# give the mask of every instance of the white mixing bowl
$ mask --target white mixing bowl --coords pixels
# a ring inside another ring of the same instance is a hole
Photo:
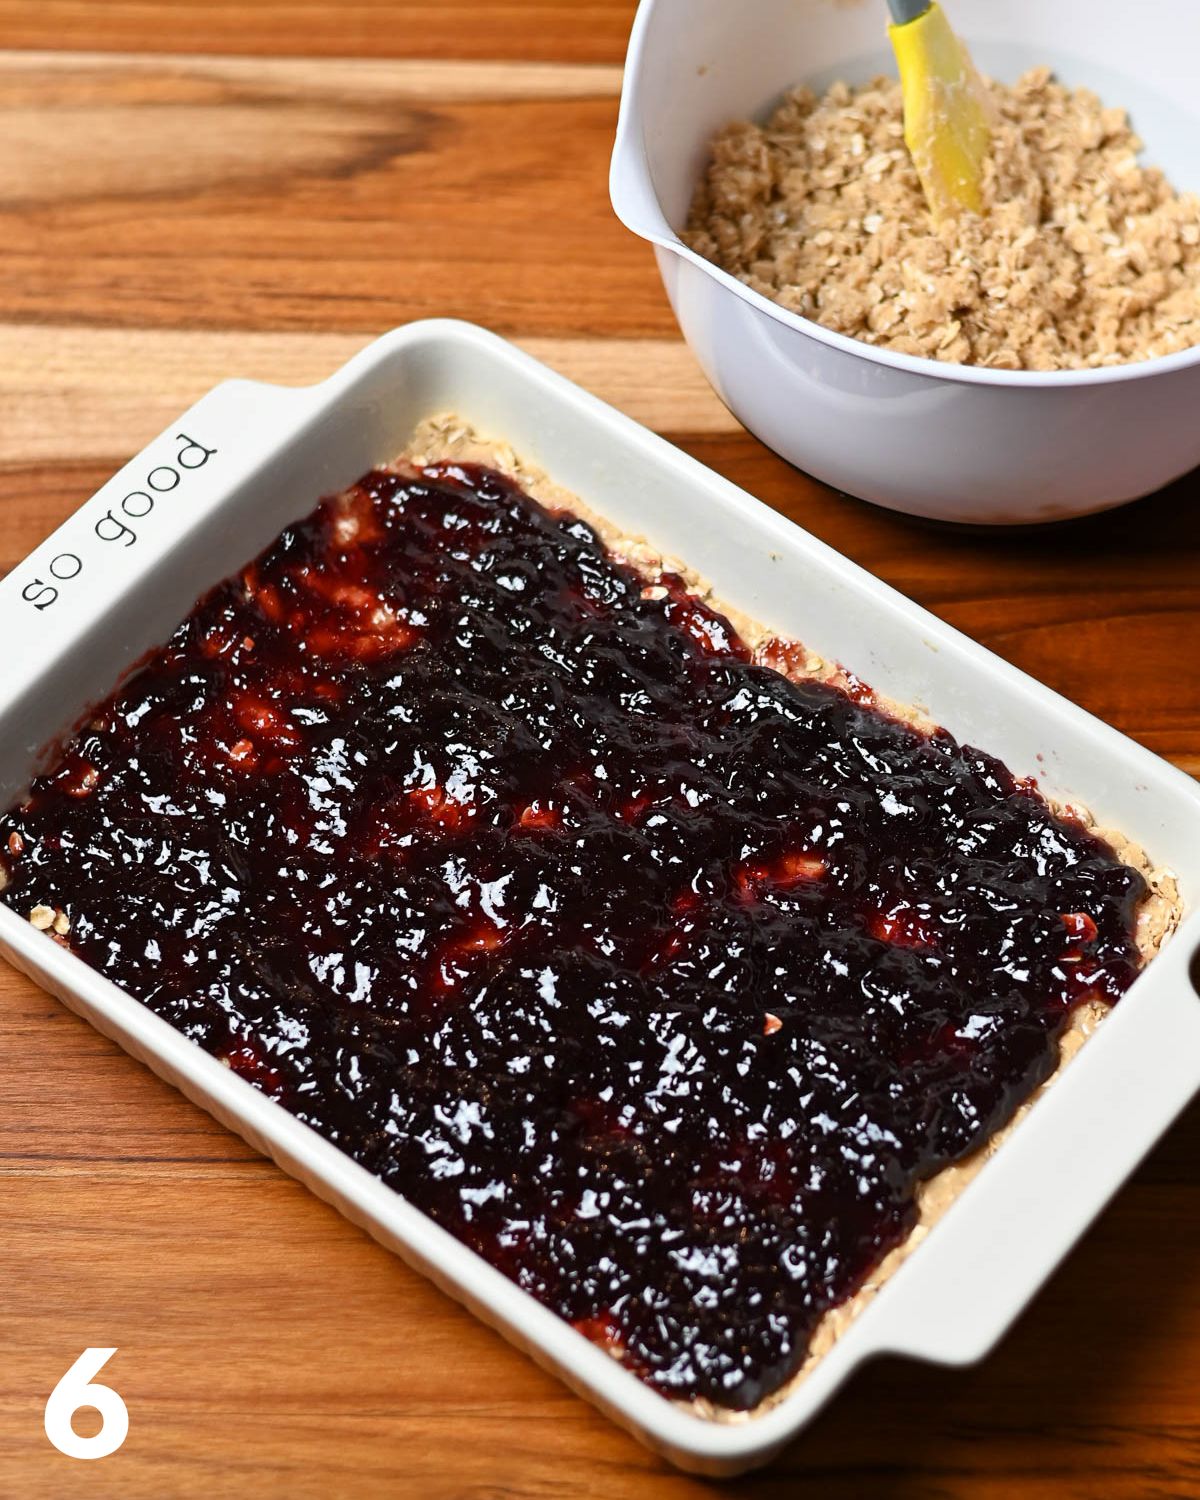
[[[803,80],[820,89],[839,77],[855,83],[895,67],[886,38],[884,0],[642,0],[631,38],[610,185],[613,208],[628,228],[653,243],[664,283],[684,335],[721,398],[749,429],[789,461],[840,489],[895,509],[931,518],[996,524],[1046,521],[1103,510],[1153,491],[1200,464],[1200,348],[1145,362],[1082,372],[1010,372],[954,365],[887,352],[835,333],[777,305],[687,249],[678,238],[715,132],[733,118],[765,117],[786,89]],[[1067,85],[1092,87],[1107,103],[1127,107],[1153,161],[1180,190],[1200,187],[1200,0],[947,0],[948,13],[983,71],[1008,82],[1035,63],[1051,64]]]

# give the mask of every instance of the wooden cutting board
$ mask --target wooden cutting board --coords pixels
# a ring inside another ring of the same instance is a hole
[[[605,181],[631,4],[625,0],[285,3],[280,0],[0,0],[0,464],[0,569],[8,569],[180,409],[228,374],[302,383],[322,377],[379,331],[410,318],[447,313],[487,323],[675,441],[961,628],[1191,772],[1200,770],[1200,480],[1096,520],[1034,533],[982,535],[912,523],[833,493],[790,469],[743,432],[712,395],[678,338],[649,253],[614,222]],[[377,1246],[22,978],[0,972],[0,1495],[18,1500],[202,1496],[643,1497],[703,1496],[709,1487],[672,1472]],[[771,1471],[727,1487],[733,1496],[1144,1497],[1200,1494],[1200,1110],[1194,1108],[1155,1153],[992,1359],[966,1373],[885,1362],[863,1373]],[[57,1455],[41,1432],[45,1396],[85,1346],[119,1347],[106,1373],[131,1410],[130,1436],[119,1454],[91,1465]]]

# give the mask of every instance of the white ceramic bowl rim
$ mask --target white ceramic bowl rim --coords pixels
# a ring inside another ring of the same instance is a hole
[[[631,33],[625,69],[616,138],[610,169],[610,199],[616,216],[633,234],[682,256],[758,311],[839,351],[880,364],[930,378],[1013,388],[1091,386],[1167,374],[1200,363],[1200,345],[1167,355],[1129,363],[1080,370],[1014,371],[947,362],[890,351],[838,333],[780,305],[690,249],[671,227],[662,209],[651,175],[644,145],[640,103],[643,41],[657,0],[641,0]],[[653,223],[644,218],[637,208],[653,204]],[[629,193],[629,183],[637,183],[637,194]]]

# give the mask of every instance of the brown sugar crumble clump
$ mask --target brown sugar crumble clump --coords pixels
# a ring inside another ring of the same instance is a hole
[[[1027,72],[1015,85],[987,84],[994,111],[993,146],[983,185],[984,211],[934,225],[904,142],[901,85],[883,76],[857,88],[836,82],[820,100],[805,86],[790,92],[765,125],[737,122],[718,134],[683,237],[691,248],[784,307],[839,332],[900,353],[1004,369],[1083,369],[1146,359],[1200,345],[1200,197],[1175,193],[1161,172],[1136,161],[1141,145],[1121,108],[1105,108],[1092,92],[1065,88],[1043,67]]]

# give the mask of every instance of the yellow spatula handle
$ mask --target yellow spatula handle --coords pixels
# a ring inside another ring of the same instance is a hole
[[[990,129],[984,96],[970,58],[936,2],[913,20],[888,28],[899,69],[904,101],[905,137],[934,219],[940,220],[962,211],[980,212],[982,166],[990,145]]]

